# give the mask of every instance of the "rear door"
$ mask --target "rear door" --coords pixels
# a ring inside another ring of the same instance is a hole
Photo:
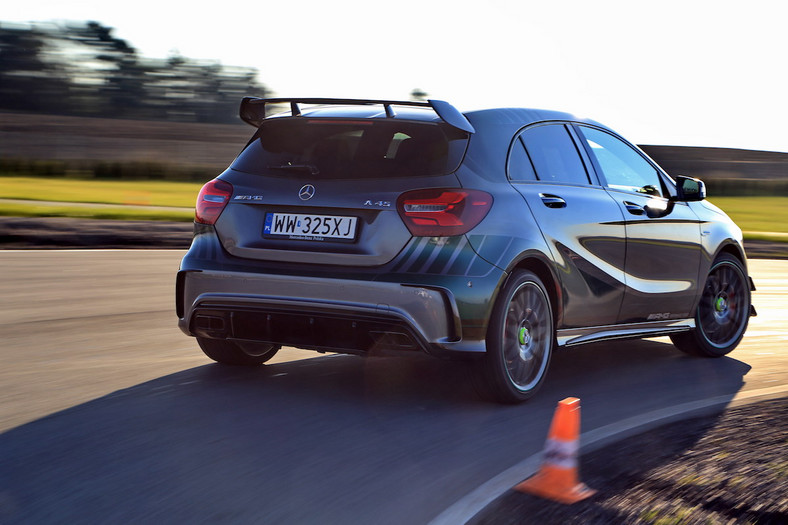
[[[697,292],[701,254],[700,221],[686,203],[676,203],[671,212],[663,217],[649,218],[644,210],[647,205],[667,207],[669,194],[668,181],[664,180],[660,170],[635,148],[606,130],[585,126],[578,126],[576,131],[584,137],[583,143],[601,177],[607,191],[616,202],[625,218],[627,237],[626,272],[627,288],[618,322],[631,322],[665,320],[693,317],[691,312]]]
[[[453,174],[462,157],[467,140],[467,134],[445,124],[388,119],[298,117],[266,119],[253,140],[221,177],[235,187],[230,202],[215,225],[225,250],[236,256],[262,260],[331,265],[377,266],[392,260],[412,237],[396,211],[397,197],[405,191],[416,188],[457,187],[457,180]]]
[[[593,173],[588,173],[583,161],[584,153],[578,146],[571,128],[561,122],[529,127],[516,137],[510,150],[508,172],[512,184],[525,199],[545,238],[558,267],[557,272],[561,279],[563,315],[559,328],[608,325],[616,321],[624,293],[625,230],[621,211],[613,199],[598,183]]]

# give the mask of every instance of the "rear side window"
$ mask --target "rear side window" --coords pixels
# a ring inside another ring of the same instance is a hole
[[[534,169],[528,156],[522,141],[522,136],[515,139],[510,152],[508,168],[508,172],[510,180],[515,181],[531,181],[536,180],[536,176]]]
[[[240,154],[231,167],[236,170],[250,173],[297,177],[306,174],[311,180],[329,179],[380,178],[445,175],[457,169],[465,152],[468,136],[465,132],[441,123],[404,122],[393,120],[356,120],[300,118],[272,119],[263,123],[254,141]]]
[[[555,182],[585,185],[590,184],[587,172],[578,152],[574,141],[564,125],[544,125],[525,130],[521,137],[539,180],[547,182]]]

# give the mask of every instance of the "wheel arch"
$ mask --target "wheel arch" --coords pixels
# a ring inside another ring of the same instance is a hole
[[[727,254],[735,258],[741,264],[746,276],[749,278],[749,270],[745,250],[741,244],[732,239],[728,239],[727,242],[722,242],[717,249],[708,259],[703,261],[699,276],[699,288],[702,288],[703,284],[708,273],[716,260],[723,254]],[[700,289],[697,298],[700,299]]]
[[[553,318],[554,328],[560,326],[562,297],[562,293],[559,280],[555,274],[550,263],[546,261],[541,257],[532,254],[522,258],[515,263],[509,268],[507,273],[520,269],[530,271],[536,275],[542,282],[547,292],[550,301]]]
[[[737,258],[742,264],[746,270],[747,265],[747,261],[745,253],[743,248],[737,243],[729,242],[722,245],[712,259],[712,261],[716,260],[721,254],[726,253],[731,255]]]

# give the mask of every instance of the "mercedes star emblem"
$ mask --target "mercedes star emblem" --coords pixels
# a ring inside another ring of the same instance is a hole
[[[307,184],[300,188],[298,195],[300,199],[305,201],[310,199],[314,196],[315,192],[315,188],[312,184]]]

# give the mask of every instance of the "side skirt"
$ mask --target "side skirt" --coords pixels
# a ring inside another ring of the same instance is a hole
[[[695,328],[695,319],[679,319],[678,320],[660,321],[591,327],[562,329],[557,330],[556,338],[558,346],[569,346],[614,339],[638,338],[662,336],[690,330]]]

